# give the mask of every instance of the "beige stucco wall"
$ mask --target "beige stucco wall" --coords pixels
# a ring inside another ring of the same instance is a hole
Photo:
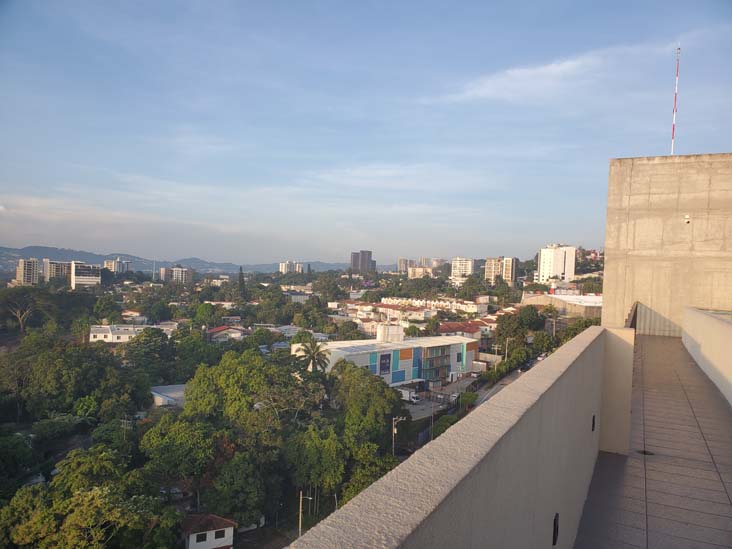
[[[683,310],[686,306],[706,308],[732,309],[732,153],[682,156],[615,159],[610,162],[606,231],[604,293],[602,324],[609,327],[622,327],[633,303],[639,301],[637,332],[641,334],[680,336]]]
[[[605,353],[603,369],[603,386],[602,397],[600,450],[615,453],[628,455],[630,443],[632,385],[635,330],[627,328],[607,328],[605,334]]]
[[[715,384],[732,405],[732,314],[723,316],[693,308],[688,307],[684,310],[682,341],[686,348],[700,367]]]
[[[627,360],[630,331],[619,331],[610,338],[609,332],[600,327],[591,327],[572,340],[415,454],[292,544],[295,548],[432,547],[530,548],[551,547],[554,516],[559,513],[559,536],[556,548],[572,548],[601,442],[605,364],[607,360]],[[592,429],[593,414],[596,419],[596,428]],[[622,379],[618,386],[626,390]]]
[[[552,305],[558,310],[560,314],[572,317],[593,318],[601,318],[602,306],[596,306],[582,305],[568,302],[550,294],[533,294],[523,293],[521,305],[534,305],[541,306]]]

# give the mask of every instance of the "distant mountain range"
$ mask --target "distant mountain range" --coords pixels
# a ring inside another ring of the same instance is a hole
[[[208,261],[194,257],[180,259],[175,261],[153,260],[123,253],[98,254],[90,252],[62,248],[39,246],[29,246],[22,248],[16,248],[0,247],[0,271],[14,272],[18,259],[35,257],[40,260],[47,258],[58,261],[81,261],[93,264],[103,264],[104,259],[114,259],[118,257],[131,262],[131,268],[135,271],[151,272],[153,268],[168,267],[178,265],[195,269],[199,273],[237,273],[240,266],[236,264],[225,262],[221,263]],[[345,270],[350,266],[345,263],[330,263],[318,261],[303,262],[304,266],[309,263],[313,271],[320,272],[330,270]],[[269,263],[267,264],[242,264],[243,271],[268,273],[278,271],[279,263]]]

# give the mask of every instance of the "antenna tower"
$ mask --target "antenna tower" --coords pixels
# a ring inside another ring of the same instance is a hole
[[[676,51],[676,64],[675,87],[674,96],[673,113],[672,124],[671,147],[671,155],[675,155],[675,132],[677,109],[678,86],[679,78],[679,66],[681,49],[679,44]]]

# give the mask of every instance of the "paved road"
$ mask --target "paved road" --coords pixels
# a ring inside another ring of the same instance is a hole
[[[523,372],[515,371],[502,379],[495,385],[489,389],[479,391],[479,396],[475,406],[481,405],[503,389],[521,376]]]
[[[429,416],[434,412],[435,413],[446,408],[446,404],[439,404],[435,402],[427,400],[424,400],[418,404],[404,404],[409,411],[413,420],[418,420]]]

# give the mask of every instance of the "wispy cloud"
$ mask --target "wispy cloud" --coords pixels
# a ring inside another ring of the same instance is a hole
[[[622,68],[632,67],[652,58],[655,63],[657,56],[672,53],[674,45],[670,43],[643,43],[634,45],[621,45],[602,49],[592,50],[567,57],[555,59],[543,64],[511,67],[469,80],[457,86],[457,90],[443,95],[422,100],[423,103],[458,103],[478,101],[497,101],[515,103],[526,103],[545,102],[556,98],[586,96],[599,86],[606,83],[611,74],[622,78]]]
[[[466,83],[459,91],[443,97],[444,102],[459,102],[491,99],[514,102],[531,101],[553,96],[568,88],[584,85],[591,81],[602,64],[601,56],[588,54],[571,59],[560,60],[537,66],[512,68],[485,76]]]
[[[449,192],[479,187],[484,189],[499,187],[498,183],[491,180],[489,174],[460,169],[435,163],[374,163],[332,168],[306,173],[301,180],[303,186],[337,192],[348,192],[359,191],[363,192],[380,191],[406,192],[427,191],[432,193]]]
[[[245,150],[249,148],[245,143],[204,132],[190,126],[177,127],[168,135],[160,137],[146,138],[146,141],[159,145],[170,150],[176,154],[187,157],[198,158]]]

